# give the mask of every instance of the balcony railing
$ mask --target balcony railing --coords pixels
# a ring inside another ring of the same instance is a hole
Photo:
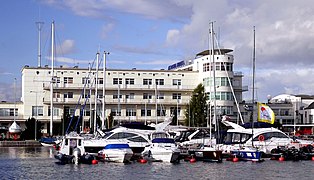
[[[126,90],[154,90],[157,88],[159,92],[160,91],[162,90],[164,91],[168,91],[166,90],[173,91],[177,90],[184,91],[191,91],[196,87],[192,85],[156,85],[158,86],[154,85],[139,85],[141,84],[133,85],[121,84],[119,88],[118,85],[106,84],[106,90],[117,90],[120,88],[121,91]],[[55,83],[54,85],[53,83],[53,88],[57,90],[61,90],[63,89],[68,90],[72,89],[76,90],[78,89],[80,90],[84,88],[84,84],[76,83],[78,84],[72,83],[74,84],[69,84]],[[44,90],[49,90],[50,88],[50,83],[43,83],[43,86]],[[99,84],[98,87],[99,90],[102,90],[103,86],[103,84]],[[87,90],[88,88],[89,90],[88,86],[85,86]],[[94,90],[95,88],[93,85],[92,89]]]

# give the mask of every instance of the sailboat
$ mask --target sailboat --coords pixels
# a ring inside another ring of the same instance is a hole
[[[239,149],[233,150],[232,149],[231,154],[233,157],[233,161],[243,160],[246,161],[252,161],[257,162],[262,161],[262,151],[261,151],[256,147],[254,145],[252,139],[252,142],[251,146],[240,147]],[[255,95],[254,97],[255,75],[255,27],[254,25],[253,32],[253,46],[254,44],[253,51],[253,68],[252,87],[252,106],[253,104],[252,113],[252,138],[254,134],[254,105],[255,105],[254,101]]]
[[[194,159],[200,159],[206,162],[222,162],[222,150],[220,150],[218,146],[214,146],[212,143],[212,140],[210,141],[210,145],[205,145],[205,141],[196,148],[190,149],[188,150],[189,154],[196,158]],[[214,64],[215,64],[214,49],[214,32],[213,23],[215,22],[211,22],[211,33],[210,31],[212,42],[212,48],[210,52],[210,50],[208,50],[208,54],[209,56],[211,51],[212,62]],[[218,131],[217,127],[216,109],[216,98],[214,98],[214,114],[213,114],[215,125],[215,129],[217,133]],[[215,68],[213,68],[213,79],[214,84],[213,89],[214,87],[214,92],[212,93],[216,94],[215,73]],[[211,119],[209,124],[208,125],[210,129],[210,139],[212,139],[211,122]],[[205,137],[205,132],[203,130],[203,137],[203,141]]]

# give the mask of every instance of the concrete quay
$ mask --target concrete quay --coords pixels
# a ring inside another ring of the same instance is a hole
[[[0,141],[0,147],[38,147],[42,146],[40,142],[39,141],[31,140],[27,140],[23,141]]]

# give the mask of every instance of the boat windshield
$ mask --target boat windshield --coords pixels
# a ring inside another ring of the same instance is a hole
[[[101,138],[106,139],[114,132],[106,132],[104,136]]]
[[[152,139],[159,138],[168,138],[169,137],[168,134],[167,134],[163,132],[159,132],[157,133],[153,133],[152,135]]]
[[[224,139],[224,144],[240,144],[244,143],[253,136],[251,135],[253,134],[240,133],[232,132],[228,132]]]

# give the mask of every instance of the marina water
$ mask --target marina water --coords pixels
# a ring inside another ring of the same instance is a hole
[[[289,161],[283,162],[270,160],[266,160],[260,163],[223,161],[222,163],[216,163],[200,162],[192,163],[181,160],[181,162],[177,164],[164,163],[158,162],[142,164],[137,162],[133,162],[128,164],[112,163],[106,163],[100,162],[95,165],[82,164],[78,165],[69,164],[65,165],[59,165],[54,157],[55,152],[53,148],[44,147],[30,148],[21,147],[17,148],[0,148],[0,169],[1,179],[91,179],[166,179],[174,180],[181,179],[250,179],[290,179],[307,180],[314,179],[314,161],[296,161],[298,162]]]

